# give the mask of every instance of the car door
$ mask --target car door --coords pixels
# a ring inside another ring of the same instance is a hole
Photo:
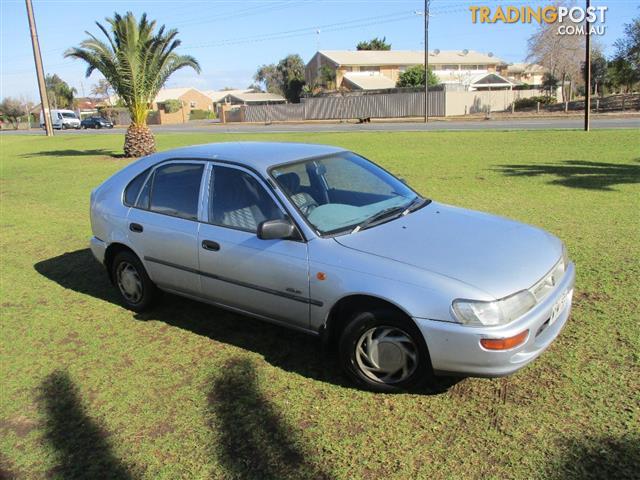
[[[227,306],[308,329],[309,321],[309,287],[307,244],[301,240],[262,240],[257,237],[257,227],[262,221],[285,218],[286,214],[262,180],[247,170],[234,166],[214,163],[208,184],[206,222],[200,225],[198,245],[203,295],[209,299]]]
[[[201,205],[200,196],[206,163],[195,161],[170,161],[160,165],[151,171],[135,202],[128,214],[128,237],[131,245],[142,259],[150,277],[159,287],[199,296],[201,292],[198,270],[198,213]]]

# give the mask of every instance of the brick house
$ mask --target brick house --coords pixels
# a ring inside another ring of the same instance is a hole
[[[152,104],[152,108],[156,113],[151,116],[149,123],[162,124],[176,124],[189,122],[190,114],[193,110],[198,110],[213,111],[213,102],[210,96],[194,88],[163,88],[158,94]],[[170,100],[178,100],[182,106],[177,111],[167,112],[164,104]]]
[[[308,84],[318,80],[323,67],[328,67],[335,75],[335,87],[351,90],[366,90],[394,88],[400,74],[410,67],[424,64],[424,52],[392,50],[384,51],[354,51],[318,51],[305,66],[305,77]],[[482,74],[494,73],[503,62],[491,53],[487,54],[468,50],[456,51],[443,51],[435,50],[429,53],[429,65],[443,84],[468,84],[470,79],[477,78]]]

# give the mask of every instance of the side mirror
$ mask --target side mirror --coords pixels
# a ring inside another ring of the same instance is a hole
[[[294,226],[290,220],[286,219],[275,219],[261,222],[258,226],[257,233],[258,238],[264,240],[285,239],[294,237],[296,231]]]

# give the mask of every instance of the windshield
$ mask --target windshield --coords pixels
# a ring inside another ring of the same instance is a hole
[[[68,112],[63,112],[61,113],[62,117],[67,118],[77,119],[77,117],[74,113]]]
[[[311,225],[321,234],[333,234],[354,229],[363,223],[386,212],[392,212],[408,206],[419,197],[413,190],[393,176],[374,164],[351,152],[343,152],[335,155],[284,165],[274,169],[270,172],[281,188]]]

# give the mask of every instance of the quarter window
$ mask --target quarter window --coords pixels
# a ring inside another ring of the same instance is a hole
[[[143,184],[149,173],[149,168],[134,178],[127,186],[124,193],[124,204],[127,206],[134,206],[139,193]]]
[[[259,224],[265,220],[284,219],[285,215],[265,189],[256,179],[249,174],[241,170],[227,167],[215,166],[212,173],[211,180],[209,211],[209,223],[255,233]]]
[[[165,165],[156,169],[151,187],[150,204],[150,210],[161,213],[191,220],[197,220],[200,186],[204,165],[179,163]]]

